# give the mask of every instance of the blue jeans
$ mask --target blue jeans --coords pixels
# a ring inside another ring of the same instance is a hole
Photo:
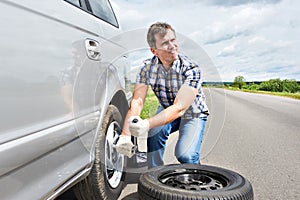
[[[165,149],[166,142],[170,134],[178,130],[179,130],[179,137],[175,149],[175,155],[177,159],[180,163],[188,163],[195,164],[199,163],[200,157],[200,150],[203,136],[207,119],[207,117],[201,117],[203,118],[183,119],[179,118],[165,125],[151,129],[149,130],[147,142],[148,149],[148,153],[147,160],[149,169],[150,168],[158,166],[163,165],[163,156]],[[161,112],[162,108],[159,108],[157,112]]]

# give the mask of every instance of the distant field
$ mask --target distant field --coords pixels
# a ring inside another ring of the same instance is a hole
[[[287,97],[291,98],[298,99],[300,100],[300,94],[299,92],[297,93],[278,92],[271,92],[265,91],[255,90],[251,90],[241,89],[230,87],[225,87],[225,89],[236,90],[246,92],[254,93],[265,94],[279,96]]]

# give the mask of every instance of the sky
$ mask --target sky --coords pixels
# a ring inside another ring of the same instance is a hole
[[[236,76],[243,76],[246,81],[263,81],[275,78],[286,79],[294,79],[300,81],[300,1],[294,0],[175,0],[153,0],[149,1],[137,0],[111,0],[111,2],[123,31],[133,31],[139,29],[147,29],[153,22],[166,22],[172,25],[178,34],[181,34],[197,44],[202,51],[210,60],[209,66],[206,61],[197,60],[203,68],[204,81],[233,81]],[[147,53],[138,52],[146,57],[151,55],[146,47]],[[212,73],[218,73],[219,79],[212,75]],[[139,60],[133,60],[133,63],[142,62]],[[143,57],[135,55],[134,57]]]

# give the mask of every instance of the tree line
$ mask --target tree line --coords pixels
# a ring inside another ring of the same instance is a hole
[[[249,83],[247,84],[244,77],[242,76],[238,76],[236,77],[235,77],[233,82],[231,86],[236,88],[243,89],[254,90],[258,90],[274,92],[280,92],[295,93],[300,92],[300,87],[297,81],[293,79],[288,79],[280,80],[279,78],[267,80],[268,81],[264,81],[259,84],[254,83]]]

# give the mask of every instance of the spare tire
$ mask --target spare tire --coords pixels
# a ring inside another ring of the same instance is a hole
[[[147,200],[253,200],[253,196],[254,196],[252,187],[249,181],[238,173],[218,167],[212,166],[188,164],[176,164],[174,165],[160,166],[152,169],[140,176],[138,187],[138,191],[140,199]]]

